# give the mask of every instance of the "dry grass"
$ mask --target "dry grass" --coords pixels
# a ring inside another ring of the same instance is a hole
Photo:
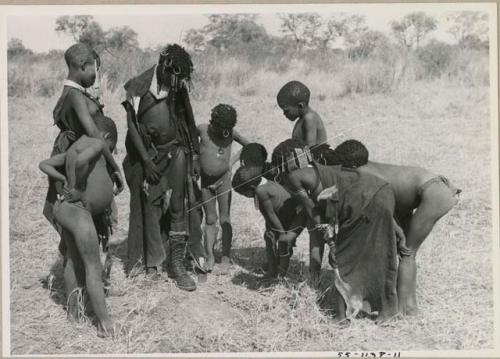
[[[421,165],[447,176],[464,191],[459,205],[438,224],[421,249],[418,259],[418,296],[422,313],[418,316],[398,320],[380,328],[369,319],[360,319],[342,327],[332,324],[332,304],[328,293],[322,298],[305,284],[307,238],[302,235],[292,269],[294,279],[266,287],[258,278],[259,269],[265,260],[262,236],[263,222],[250,200],[237,195],[233,196],[234,251],[238,264],[229,276],[211,276],[193,293],[182,292],[169,280],[152,283],[141,276],[131,279],[125,277],[121,261],[126,252],[123,243],[127,237],[128,195],[127,189],[117,198],[120,224],[115,239],[112,283],[126,294],[107,299],[111,313],[120,330],[116,341],[96,338],[96,329],[90,323],[72,324],[67,321],[64,309],[60,259],[57,254],[57,235],[41,215],[47,183],[37,167],[38,162],[48,156],[53,139],[57,132],[49,116],[57,98],[9,98],[10,226],[11,349],[14,354],[217,352],[286,351],[484,349],[493,346],[493,307],[491,257],[491,202],[488,88],[449,87],[440,82],[418,83],[387,94],[363,94],[338,97],[344,91],[341,80],[327,78],[321,73],[306,73],[292,67],[286,74],[279,74],[261,71],[232,84],[220,83],[207,93],[193,93],[194,112],[199,123],[208,121],[211,107],[220,102],[233,104],[239,112],[238,129],[242,134],[271,148],[291,134],[291,126],[275,104],[275,95],[282,84],[294,78],[309,83],[313,96],[310,104],[323,116],[333,146],[348,138],[356,138],[366,143],[374,160],[405,164]],[[125,114],[119,105],[120,92],[106,91],[105,95],[106,113],[118,122],[120,141],[118,160],[124,159]],[[57,276],[51,291],[42,287],[36,278],[47,274],[50,267]],[[326,268],[322,288],[328,288],[330,275]]]

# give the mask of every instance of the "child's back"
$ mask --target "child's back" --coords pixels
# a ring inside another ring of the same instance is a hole
[[[327,143],[327,135],[325,127],[323,122],[321,118],[318,113],[310,108],[308,110],[296,123],[292,132],[292,138],[298,140],[305,142],[309,147],[311,147]]]
[[[113,199],[113,183],[110,177],[107,169],[106,162],[101,150],[99,155],[92,158],[89,162],[87,180],[82,194],[85,206],[93,216],[103,213],[110,205]],[[102,141],[84,135],[67,150],[66,157],[66,173],[70,173],[72,166],[74,172],[75,162],[80,154],[91,146],[103,147],[104,145]]]

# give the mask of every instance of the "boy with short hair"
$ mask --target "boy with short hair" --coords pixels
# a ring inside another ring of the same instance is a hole
[[[264,237],[266,244],[266,253],[268,261],[268,268],[265,278],[274,278],[278,275],[285,276],[287,272],[295,241],[305,227],[306,218],[298,202],[294,200],[288,191],[281,185],[271,180],[262,183],[264,157],[263,161],[240,167],[233,177],[232,186],[235,191],[248,198],[255,198],[256,205],[266,221],[266,231]],[[242,149],[242,157],[259,158],[260,147],[248,148],[249,144]],[[244,163],[252,162],[248,160]]]
[[[56,223],[62,227],[66,248],[67,246],[64,275],[69,314],[74,319],[78,319],[78,297],[84,287],[87,291],[94,311],[98,319],[98,336],[104,336],[113,335],[113,325],[106,307],[102,276],[103,270],[99,254],[99,241],[105,247],[111,222],[97,229],[93,217],[104,214],[113,200],[113,184],[106,167],[106,161],[104,155],[104,145],[108,151],[112,151],[117,141],[117,131],[113,120],[98,114],[95,118],[95,123],[106,143],[98,139],[83,135],[64,153],[58,154],[40,163],[39,168],[52,179],[64,185],[54,209],[54,218]],[[65,169],[65,176],[60,170]]]
[[[213,251],[218,232],[216,203],[218,203],[219,211],[219,222],[222,229],[222,256],[221,263],[225,270],[231,263],[230,256],[232,237],[232,228],[230,220],[231,192],[231,168],[237,158],[231,159],[231,151],[233,140],[244,146],[249,142],[234,129],[237,119],[237,112],[232,106],[225,104],[219,104],[212,109],[210,123],[197,126],[200,140],[200,167],[202,200],[205,213],[205,243],[207,255],[206,270],[213,271],[215,260]]]
[[[361,142],[354,140],[348,140],[336,147],[334,151],[339,163],[346,167],[356,168],[358,172],[374,175],[390,183],[395,195],[395,216],[406,236],[406,246],[408,251],[402,252],[398,276],[398,291],[400,310],[403,314],[414,314],[418,311],[416,297],[416,263],[415,258],[417,250],[430,233],[437,221],[451,210],[458,202],[458,196],[461,190],[452,185],[448,179],[443,176],[437,175],[423,168],[388,164],[369,161],[369,152]]]
[[[303,142],[308,145],[313,155],[318,162],[321,162],[321,152],[328,148],[326,130],[323,121],[317,112],[313,110],[309,104],[310,96],[310,90],[302,83],[298,81],[290,81],[283,86],[279,91],[277,97],[277,101],[279,106],[283,111],[286,118],[291,121],[297,121],[292,132],[292,138]]]

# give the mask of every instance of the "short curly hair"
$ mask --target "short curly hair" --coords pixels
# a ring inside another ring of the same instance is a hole
[[[256,166],[242,166],[236,171],[233,177],[232,182],[232,186],[235,191],[240,194],[251,186],[258,186],[262,180],[262,167]]]
[[[290,81],[283,86],[279,91],[277,95],[277,99],[278,105],[282,108],[288,104],[297,105],[300,101],[307,105],[309,104],[310,96],[310,91],[307,86],[302,83],[298,81]]]
[[[246,165],[263,166],[267,158],[267,152],[266,148],[262,145],[258,143],[251,143],[246,145],[242,148],[240,156],[240,160]]]
[[[236,125],[237,119],[237,113],[235,109],[231,105],[225,104],[219,104],[213,108],[211,112],[211,122],[216,126],[225,129],[232,129]]]
[[[110,138],[116,145],[118,138],[117,128],[115,122],[110,118],[103,115],[99,113],[93,117],[93,119],[97,128],[100,132],[108,133],[110,134]]]
[[[284,141],[277,145],[273,151],[272,156],[272,166],[276,168],[278,174],[283,173],[290,172],[296,169],[305,167],[312,162],[312,156],[308,147],[304,141],[291,138]]]
[[[342,166],[356,168],[367,164],[369,157],[369,153],[367,149],[364,144],[359,141],[352,139],[345,141],[339,145],[333,150],[338,160]]]

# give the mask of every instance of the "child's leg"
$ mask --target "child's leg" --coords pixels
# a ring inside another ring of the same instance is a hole
[[[278,239],[276,233],[271,230],[267,229],[264,235],[264,239],[266,244],[266,255],[268,263],[267,271],[264,278],[275,278],[278,273],[278,262],[279,258],[277,258],[275,244]]]
[[[78,305],[78,293],[77,288],[85,288],[85,271],[83,263],[79,255],[73,239],[71,233],[63,228],[61,236],[63,242],[65,242],[66,252],[65,250],[66,262],[64,268],[64,280],[66,292],[67,304],[67,308],[70,319],[74,320],[78,320],[78,314],[79,310]]]
[[[453,206],[457,203],[457,199],[447,186],[441,182],[436,182],[430,186],[423,192],[420,204],[409,221],[407,228],[404,228],[406,232],[406,246],[409,250],[409,255],[402,255],[399,267],[398,278],[398,294],[400,306],[400,311],[404,314],[413,314],[417,312],[416,291],[416,263],[415,258],[416,252],[425,239],[429,234],[437,221],[452,209]]]
[[[309,270],[311,282],[312,285],[315,286],[319,285],[320,276],[325,243],[324,240],[322,231],[311,229],[309,227],[310,247],[309,245],[310,255],[310,266]]]
[[[90,213],[86,210],[78,206],[63,202],[55,213],[57,222],[62,226],[71,232],[78,252],[83,260],[85,270],[86,288],[89,295],[92,306],[100,324],[98,332],[98,335],[112,334],[113,329],[111,320],[107,311],[102,280],[102,265],[100,261],[98,237]]]
[[[217,222],[217,218],[216,199],[214,193],[210,190],[205,187],[202,187],[202,198],[203,206],[205,213],[205,247],[207,255],[207,259],[206,268],[210,272],[213,268],[215,260],[213,251],[218,232]]]
[[[230,210],[232,195],[231,178],[230,173],[225,175],[225,179],[217,191],[217,198],[219,210],[219,217],[220,225],[222,229],[222,262],[226,264],[230,264],[230,255],[232,240],[232,227],[230,217]]]
[[[335,286],[334,284],[333,287],[333,296],[335,303],[335,310],[336,314],[334,322],[339,322],[345,320],[346,318],[346,304],[343,297]]]

